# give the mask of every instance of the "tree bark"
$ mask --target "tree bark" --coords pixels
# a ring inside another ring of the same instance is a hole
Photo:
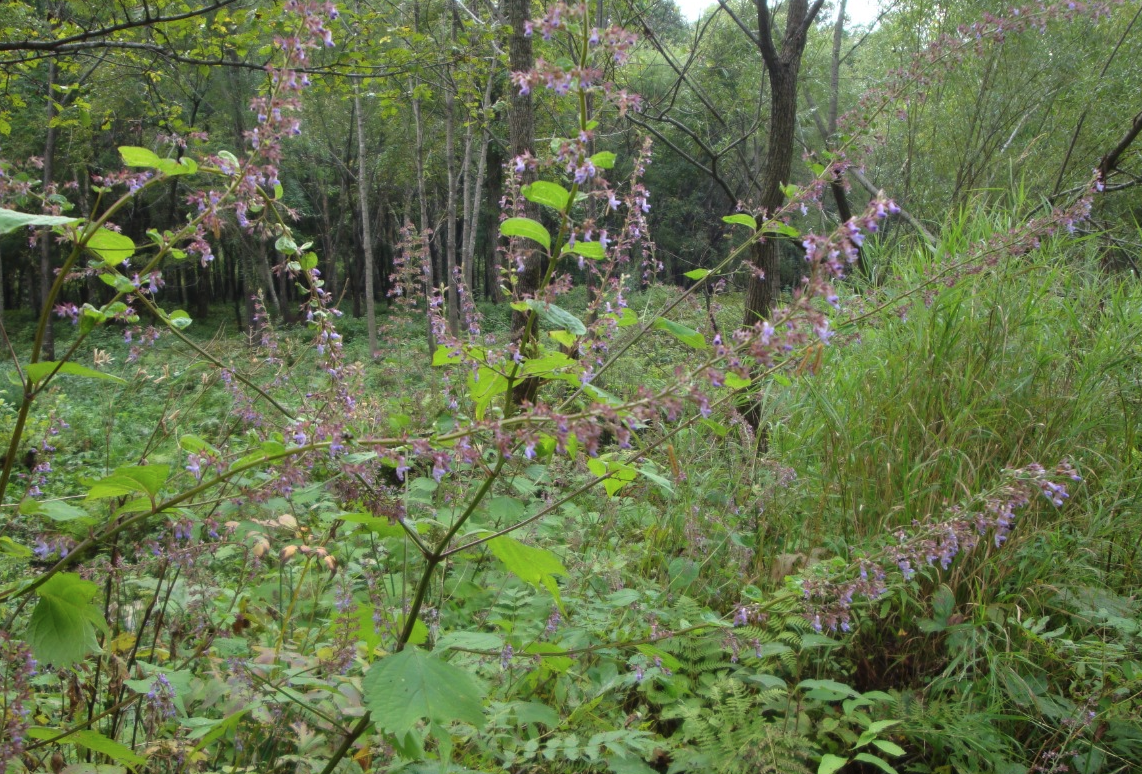
[[[359,90],[359,84],[354,83],[354,106],[358,146],[358,169],[357,182],[362,231],[364,262],[364,286],[365,312],[367,324],[369,353],[370,358],[375,357],[377,350],[377,330],[375,308],[374,254],[368,200],[368,190],[365,137]]]
[[[520,94],[518,88],[510,87],[509,96],[509,130],[510,152],[509,165],[516,158],[525,154],[534,155],[534,108],[531,94]],[[524,26],[531,13],[531,0],[507,0],[509,23],[512,28],[509,44],[509,69],[516,72],[530,71],[534,65],[531,39],[524,35]],[[522,244],[518,248],[525,251],[524,269],[517,279],[518,294],[522,296],[533,295],[539,288],[544,269],[543,253]],[[513,339],[522,336],[528,315],[517,311],[512,316]],[[538,205],[528,202],[524,204],[526,217],[538,219]],[[536,173],[526,168],[520,177],[524,185],[534,181]]]
[[[53,124],[57,114],[57,105],[54,94],[57,70],[54,58],[48,61],[47,90],[47,114],[48,122],[45,139],[42,174],[42,190],[45,196],[50,193],[53,180],[54,155],[59,129]],[[40,253],[39,268],[39,304],[41,309],[49,303],[51,290],[53,283],[51,257],[52,231],[45,229],[40,233],[39,240]],[[54,328],[50,318],[44,333],[42,347],[42,360],[55,360],[54,341]]]
[[[810,6],[807,0],[788,0],[786,26],[780,53],[774,46],[771,27],[771,14],[767,0],[755,0],[758,17],[758,44],[770,83],[770,105],[769,134],[765,170],[760,189],[759,204],[765,215],[772,215],[784,204],[785,196],[782,187],[789,182],[794,148],[797,113],[797,81],[808,30],[820,9],[823,0],[817,0]],[[752,252],[752,272],[747,288],[744,324],[750,325],[768,316],[776,304],[780,288],[780,243],[775,237],[756,242]]]

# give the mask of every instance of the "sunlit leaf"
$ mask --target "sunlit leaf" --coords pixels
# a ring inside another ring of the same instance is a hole
[[[389,734],[402,737],[422,721],[448,725],[458,720],[481,728],[484,724],[482,702],[484,691],[469,672],[433,656],[418,648],[409,647],[398,653],[387,657],[372,666],[362,681],[365,702],[377,726]]]

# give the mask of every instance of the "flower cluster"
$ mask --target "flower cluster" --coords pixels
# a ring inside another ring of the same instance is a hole
[[[1006,482],[993,491],[975,500],[970,507],[958,506],[950,507],[942,520],[926,523],[915,522],[910,530],[900,529],[894,535],[895,543],[886,547],[878,555],[859,558],[853,565],[846,565],[842,562],[820,563],[808,569],[800,583],[806,606],[806,617],[817,630],[849,630],[853,603],[857,598],[876,600],[888,592],[888,577],[883,565],[895,565],[905,581],[912,579],[920,567],[948,569],[956,557],[974,550],[990,532],[994,546],[999,547],[1006,541],[1014,525],[1016,511],[1027,506],[1038,493],[1056,506],[1062,505],[1067,496],[1065,481],[1082,481],[1070,463],[1062,462],[1050,473],[1037,464],[1006,472]]]
[[[37,672],[37,664],[28,645],[13,639],[9,633],[0,631],[0,704],[4,711],[0,715],[0,774],[8,772],[10,761],[18,760],[23,751],[27,730],[31,723],[31,711],[34,705],[32,680]],[[16,770],[24,770],[18,764]]]

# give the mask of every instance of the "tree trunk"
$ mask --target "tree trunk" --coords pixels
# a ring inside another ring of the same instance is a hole
[[[51,192],[55,149],[59,129],[53,124],[58,111],[54,93],[57,70],[55,59],[49,59],[47,82],[47,112],[48,124],[45,139],[42,174],[42,190],[45,196]],[[39,269],[39,303],[41,311],[49,302],[53,281],[51,259],[52,232],[46,229],[41,232],[39,239],[40,254]],[[41,352],[41,359],[50,361],[55,359],[53,322],[50,318],[45,330]]]
[[[356,116],[356,126],[358,145],[358,173],[357,178],[360,214],[361,218],[364,261],[364,286],[365,312],[367,324],[369,356],[375,357],[377,350],[377,334],[375,304],[374,256],[368,200],[368,195],[365,136],[359,91],[359,84],[354,83],[354,109]]]
[[[527,154],[534,156],[534,109],[531,93],[520,95],[518,87],[509,87],[509,117],[510,164],[514,158]],[[525,22],[530,18],[531,0],[507,0],[509,22],[513,31],[509,41],[509,67],[511,71],[530,71],[534,66],[531,38],[524,35]],[[525,250],[524,270],[518,277],[518,294],[522,296],[532,295],[538,290],[543,274],[543,253],[520,244],[520,249]],[[527,315],[519,312],[513,312],[512,319],[513,338],[517,338],[522,335]],[[538,220],[538,206],[528,201],[525,205],[525,216]],[[520,176],[525,185],[535,180],[535,173],[528,168]]]
[[[454,338],[459,332],[459,298],[456,275],[457,261],[456,217],[457,209],[457,174],[454,150],[455,98],[453,85],[448,83],[445,87],[445,153],[447,180],[446,223],[444,244],[445,256],[445,281],[447,289],[447,316],[449,331]]]
[[[810,7],[807,0],[788,0],[786,26],[780,52],[774,46],[771,28],[771,14],[767,0],[755,0],[758,17],[758,45],[764,61],[770,84],[770,105],[769,132],[766,165],[760,190],[759,204],[765,216],[771,216],[784,205],[785,197],[782,186],[789,182],[795,141],[797,98],[797,83],[801,59],[806,43],[808,30],[821,7],[823,0],[815,0]],[[753,271],[748,282],[744,319],[744,325],[750,325],[768,316],[776,305],[780,289],[780,243],[775,237],[756,242],[752,254]]]

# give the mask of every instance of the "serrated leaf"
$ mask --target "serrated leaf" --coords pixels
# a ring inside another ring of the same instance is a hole
[[[848,763],[848,759],[831,754],[824,754],[821,759],[817,772],[817,774],[833,774],[838,771]]]
[[[523,197],[532,202],[548,206],[561,212],[565,210],[570,198],[570,192],[558,184],[546,181],[537,181],[531,184],[523,186],[522,191]]]
[[[67,375],[107,380],[122,384],[126,384],[126,380],[114,375],[104,373],[72,362],[66,362],[61,365],[56,361],[43,361],[25,366],[24,371],[27,378],[33,382],[38,382],[52,372],[59,366],[57,373]]]
[[[736,213],[736,214],[725,216],[721,219],[726,223],[731,224],[744,225],[754,230],[757,230],[757,224],[755,218],[745,213]]]
[[[679,323],[663,318],[658,318],[654,323],[654,328],[668,332],[678,340],[691,347],[698,350],[705,349],[707,345],[704,336],[695,330]]]
[[[711,273],[711,270],[707,269],[696,269],[684,273],[684,276],[696,281],[703,279]]]
[[[7,209],[0,208],[0,236],[25,227],[40,227],[64,225],[79,222],[79,218],[49,215],[25,213]]]
[[[424,720],[446,726],[456,721],[466,722],[479,728],[484,725],[482,702],[484,692],[470,673],[414,647],[409,647],[398,653],[387,657],[373,665],[362,681],[365,703],[378,727],[392,735],[402,737]]]
[[[550,252],[551,238],[546,228],[538,222],[529,218],[513,217],[502,222],[500,226],[501,235],[509,237],[515,236],[528,238],[540,244]]]
[[[94,629],[107,630],[99,608],[90,602],[100,590],[96,584],[72,573],[57,573],[37,589],[38,601],[29,621],[25,637],[37,659],[43,663],[59,668],[67,667],[83,659],[87,654],[99,650]]]
[[[553,304],[528,298],[525,302],[528,308],[535,312],[541,320],[552,328],[565,330],[577,336],[586,335],[587,329],[583,322],[573,314]]]
[[[135,245],[130,238],[122,234],[101,227],[88,239],[85,246],[97,255],[109,266],[117,266],[132,256],[135,251]]]

